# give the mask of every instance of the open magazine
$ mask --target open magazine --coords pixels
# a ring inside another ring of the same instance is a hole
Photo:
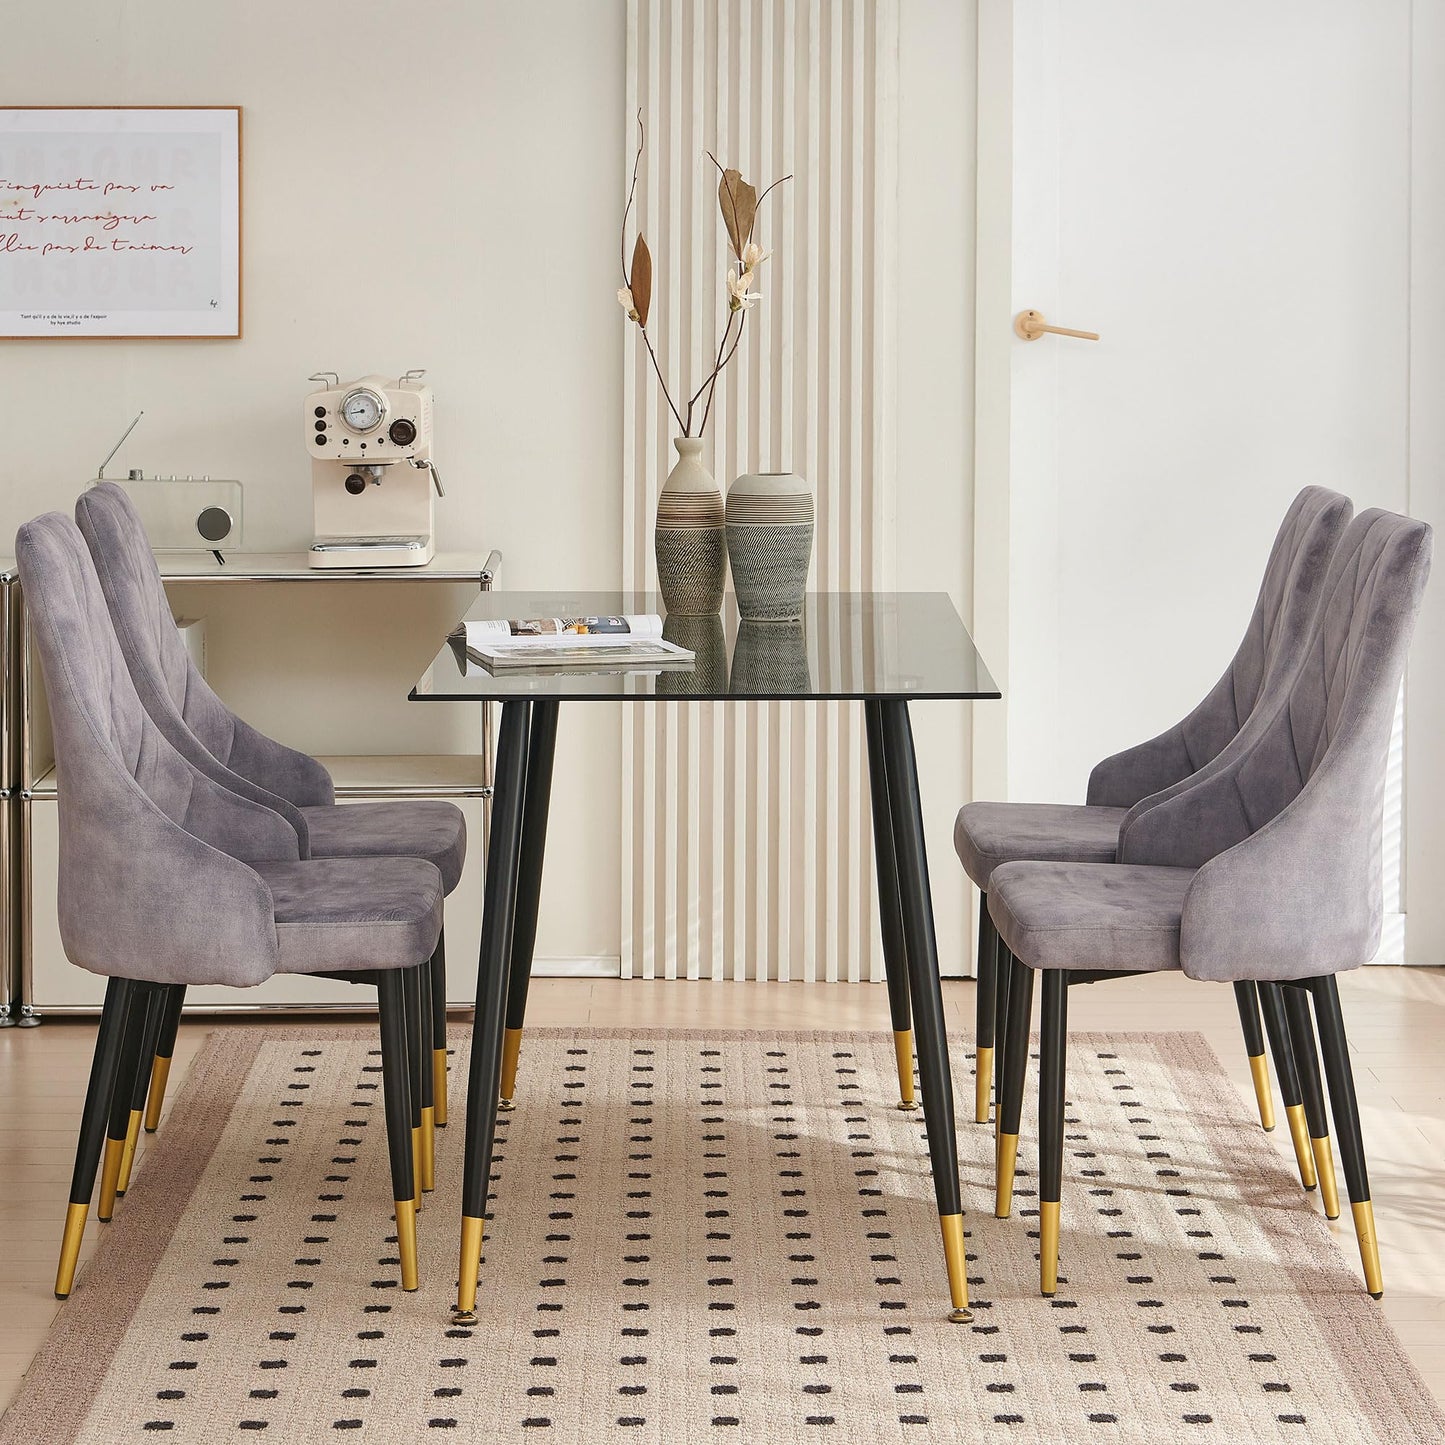
[[[694,663],[695,653],[662,639],[662,618],[654,614],[507,619],[467,619],[458,629],[470,659],[491,670],[553,668],[584,668],[592,670],[623,670],[686,667]]]

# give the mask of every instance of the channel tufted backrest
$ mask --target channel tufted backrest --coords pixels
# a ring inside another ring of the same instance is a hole
[[[195,665],[176,628],[155,559],[141,520],[123,489],[111,483],[100,483],[84,492],[76,503],[76,520],[90,549],[111,618],[143,704],[171,743],[194,764],[242,795],[267,803],[285,814],[305,842],[306,827],[297,807],[335,801],[331,778],[319,763],[260,734],[232,712],[213,691]]]
[[[1285,685],[1299,658],[1336,545],[1351,516],[1349,499],[1324,487],[1310,486],[1298,493],[1279,527],[1245,634],[1229,666],[1202,702],[1182,721],[1158,737],[1102,761],[1090,775],[1088,803],[1128,808],[1195,775],[1214,761],[1233,740],[1267,694]]]

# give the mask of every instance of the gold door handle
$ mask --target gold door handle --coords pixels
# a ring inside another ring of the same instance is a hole
[[[1020,312],[1014,319],[1014,331],[1020,338],[1029,341],[1037,339],[1045,333],[1094,341],[1098,341],[1101,337],[1096,333],[1047,324],[1043,315],[1036,310],[1029,309]]]

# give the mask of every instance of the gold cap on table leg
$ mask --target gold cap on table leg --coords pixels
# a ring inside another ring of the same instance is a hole
[[[447,1084],[448,1080],[447,1055],[445,1048],[433,1049],[432,1065],[433,1069],[434,1116],[436,1127],[445,1127],[447,1123]]]
[[[123,1147],[116,1189],[117,1197],[123,1197],[128,1190],[134,1161],[134,1157],[142,1120],[142,1111],[132,1109],[128,1121],[127,1132]]]
[[[1250,1056],[1249,1060],[1261,1124],[1264,1130],[1268,1132],[1274,1129],[1276,1123],[1268,1062],[1264,1054]]]
[[[1316,1188],[1317,1180],[1303,1104],[1286,1105],[1285,1109],[1302,1185],[1307,1191]]]
[[[1380,1264],[1372,1201],[1352,1202],[1352,1211],[1367,1290],[1375,1300],[1383,1297],[1383,1280]]]
[[[984,1123],[988,1122],[993,1072],[994,1050],[993,1046],[980,1046],[976,1050],[975,1122]]]
[[[89,1209],[88,1203],[72,1203],[68,1206],[56,1279],[55,1294],[58,1299],[66,1299],[71,1292]]]
[[[895,1030],[893,1034],[900,1093],[899,1109],[907,1112],[918,1108],[914,1086],[914,1058],[913,1033],[911,1029]]]
[[[109,1222],[113,1216],[117,1192],[117,1187],[124,1148],[124,1140],[107,1137],[104,1150],[100,1194],[97,1209],[97,1218],[102,1222]]]
[[[475,1307],[484,1233],[484,1222],[481,1218],[463,1215],[462,1221],[457,1304],[454,1311],[453,1324],[476,1324]]]
[[[1056,1201],[1041,1201],[1039,1207],[1040,1229],[1040,1273],[1041,1293],[1046,1297],[1053,1297],[1057,1287],[1060,1214],[1060,1203]]]
[[[996,1154],[996,1218],[1005,1219],[1010,1215],[1018,1146],[1018,1135],[999,1133]]]
[[[1339,1219],[1340,1205],[1334,1163],[1331,1138],[1326,1135],[1319,1138],[1311,1138],[1311,1145],[1322,1203],[1326,1217],[1331,1220]]]
[[[146,1132],[153,1133],[157,1130],[162,1112],[172,1059],[168,1056],[158,1054],[154,1056],[145,1114],[144,1125]]]
[[[952,1308],[948,1318],[953,1323],[967,1323],[973,1321],[967,1294],[966,1253],[963,1218],[960,1213],[940,1217]]]
[[[422,1114],[420,1164],[420,1186],[423,1192],[432,1192],[435,1187],[435,1123],[433,1106],[423,1106]]]
[[[499,1109],[510,1110],[515,1107],[513,1100],[523,1029],[506,1028],[504,1034],[500,1082],[499,1089]]]
[[[404,1291],[415,1291],[419,1284],[417,1232],[415,1200],[394,1200],[401,1279],[401,1285]]]

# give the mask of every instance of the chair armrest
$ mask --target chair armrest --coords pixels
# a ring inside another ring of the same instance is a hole
[[[225,762],[229,769],[296,807],[331,805],[335,800],[333,779],[323,765],[305,753],[292,749],[260,732],[239,718],[234,718],[234,730],[231,750]]]
[[[1181,726],[1177,724],[1154,738],[1104,759],[1091,771],[1086,797],[1088,805],[1128,808],[1194,773]]]

